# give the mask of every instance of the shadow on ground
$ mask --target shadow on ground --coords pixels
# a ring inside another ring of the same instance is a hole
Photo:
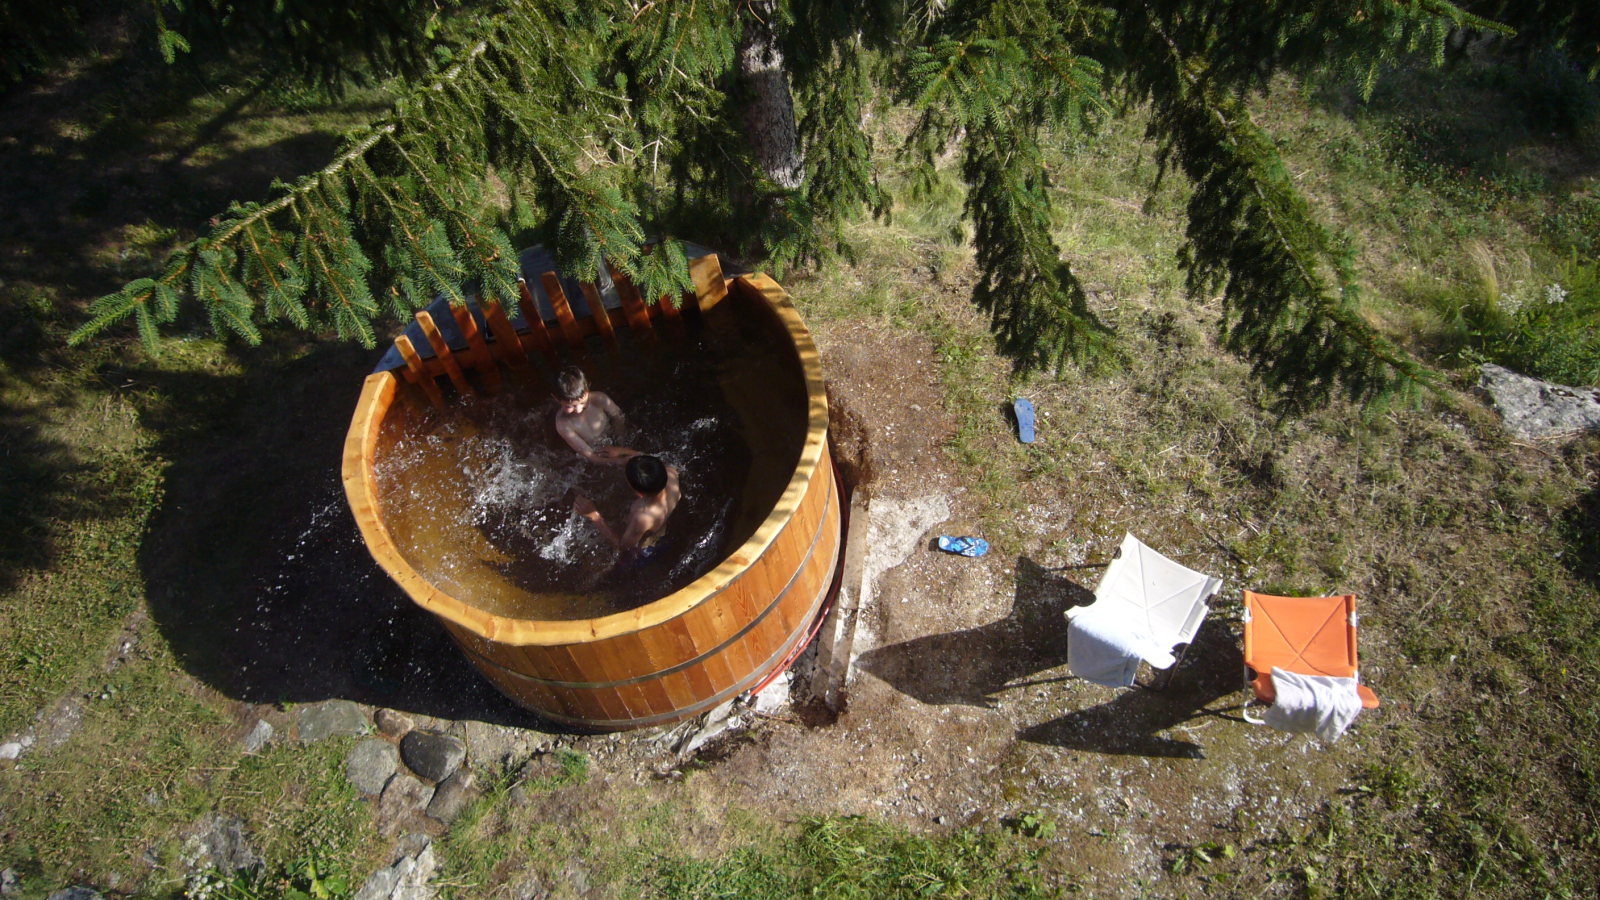
[[[230,697],[252,703],[309,702],[339,697],[438,717],[549,729],[504,698],[479,676],[433,618],[416,607],[371,560],[349,511],[340,481],[341,445],[373,353],[346,346],[321,345],[299,355],[284,348],[250,351],[241,375],[132,371],[128,376],[151,386],[158,398],[146,411],[147,424],[165,436],[160,451],[169,461],[165,496],[140,554],[151,613],[186,671]]]
[[[224,210],[231,200],[264,197],[273,181],[321,166],[337,147],[338,135],[326,130],[292,132],[300,124],[262,100],[274,76],[224,71],[227,78],[249,85],[227,106],[201,122],[191,109],[222,84],[202,84],[187,65],[167,66],[150,45],[117,30],[103,54],[91,54],[47,77],[0,94],[0,263],[0,468],[0,591],[11,591],[24,572],[54,564],[60,531],[75,523],[122,514],[117,466],[127,464],[125,448],[111,443],[103,448],[60,439],[63,408],[89,406],[86,396],[109,395],[129,387],[120,381],[78,377],[99,359],[117,353],[122,327],[90,347],[68,347],[65,336],[82,322],[82,303],[159,268],[167,244]],[[279,128],[279,137],[241,148],[256,126]],[[126,236],[129,225],[145,236],[141,243]]]
[[[35,404],[0,402],[0,510],[5,511],[0,516],[0,593],[13,590],[25,571],[47,567],[55,556],[54,531],[58,520],[75,521],[107,514],[102,480],[83,477],[95,468],[79,459],[65,443],[46,434],[50,403]]]
[[[224,213],[230,202],[262,199],[276,179],[289,179],[325,164],[341,138],[332,130],[299,131],[263,98],[277,74],[222,73],[239,84],[235,100],[201,122],[191,110],[207,96],[230,85],[202,83],[187,66],[167,66],[148,48],[131,46],[0,98],[0,208],[0,282],[48,287],[56,305],[75,314],[81,301],[115,290],[126,281],[158,272],[169,241],[207,227],[207,218]],[[125,238],[126,227],[139,225],[151,243],[143,245]]]
[[[1067,654],[1065,610],[1092,602],[1094,593],[1066,576],[1046,569],[1026,557],[1019,557],[1016,566],[1016,590],[1012,608],[1006,618],[976,628],[923,637],[870,650],[859,658],[861,668],[925,704],[959,704],[992,708],[994,695],[1019,679],[1066,664]]]
[[[1562,555],[1573,574],[1600,588],[1600,487],[1592,487],[1578,497],[1576,501],[1564,516],[1564,524],[1569,535],[1568,552]]]
[[[1201,747],[1194,742],[1161,734],[1197,719],[1222,715],[1208,708],[1217,700],[1241,688],[1243,656],[1229,624],[1213,618],[1206,621],[1168,683],[1161,691],[1139,686],[1121,690],[1113,701],[1018,731],[1019,740],[1094,753],[1171,758],[1205,758]]]

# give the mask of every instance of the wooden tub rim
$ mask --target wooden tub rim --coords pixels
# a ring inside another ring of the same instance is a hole
[[[733,283],[749,299],[764,301],[790,335],[801,368],[808,401],[806,436],[796,468],[777,503],[750,537],[717,566],[688,585],[659,599],[627,611],[591,619],[557,620],[520,619],[490,614],[443,592],[418,573],[400,553],[382,519],[377,497],[373,462],[381,422],[400,384],[394,372],[378,372],[366,377],[343,450],[342,478],[349,503],[369,551],[384,571],[421,607],[489,641],[513,646],[555,646],[603,640],[647,630],[678,617],[721,593],[760,560],[800,507],[826,449],[828,403],[819,354],[811,336],[786,292],[771,277],[757,273],[738,277]]]

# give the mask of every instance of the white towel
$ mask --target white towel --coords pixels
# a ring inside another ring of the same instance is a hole
[[[1357,679],[1322,676],[1309,676],[1293,673],[1274,667],[1271,676],[1276,696],[1274,703],[1263,716],[1265,724],[1283,731],[1301,733],[1316,733],[1323,741],[1334,742],[1348,728],[1362,709],[1362,701],[1357,689]]]
[[[1171,666],[1175,660],[1168,649],[1160,646],[1148,634],[1135,631],[1113,615],[1087,613],[1072,619],[1069,629],[1068,664],[1072,675],[1108,687],[1125,687],[1133,684],[1139,663],[1142,659],[1161,669]]]

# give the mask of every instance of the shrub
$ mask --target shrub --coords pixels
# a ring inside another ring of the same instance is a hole
[[[1521,372],[1556,383],[1580,386],[1600,385],[1600,267],[1575,263],[1568,267],[1562,282],[1547,286],[1541,296],[1511,312],[1505,327],[1496,334],[1487,334],[1483,352],[1486,357]]]

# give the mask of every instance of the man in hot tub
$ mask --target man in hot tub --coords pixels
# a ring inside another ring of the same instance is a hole
[[[625,448],[601,446],[606,440],[620,437],[626,424],[622,411],[606,393],[590,390],[584,373],[577,366],[567,366],[556,378],[556,398],[561,405],[554,419],[555,430],[572,448],[587,460],[606,465],[625,465],[637,452]]]
[[[592,502],[581,494],[577,496],[574,506],[575,511],[595,524],[604,538],[637,563],[647,561],[657,548],[656,544],[667,519],[676,507],[681,496],[678,470],[655,457],[624,449],[629,456],[626,461],[625,471],[627,482],[637,495],[628,512],[620,535],[608,524]]]

